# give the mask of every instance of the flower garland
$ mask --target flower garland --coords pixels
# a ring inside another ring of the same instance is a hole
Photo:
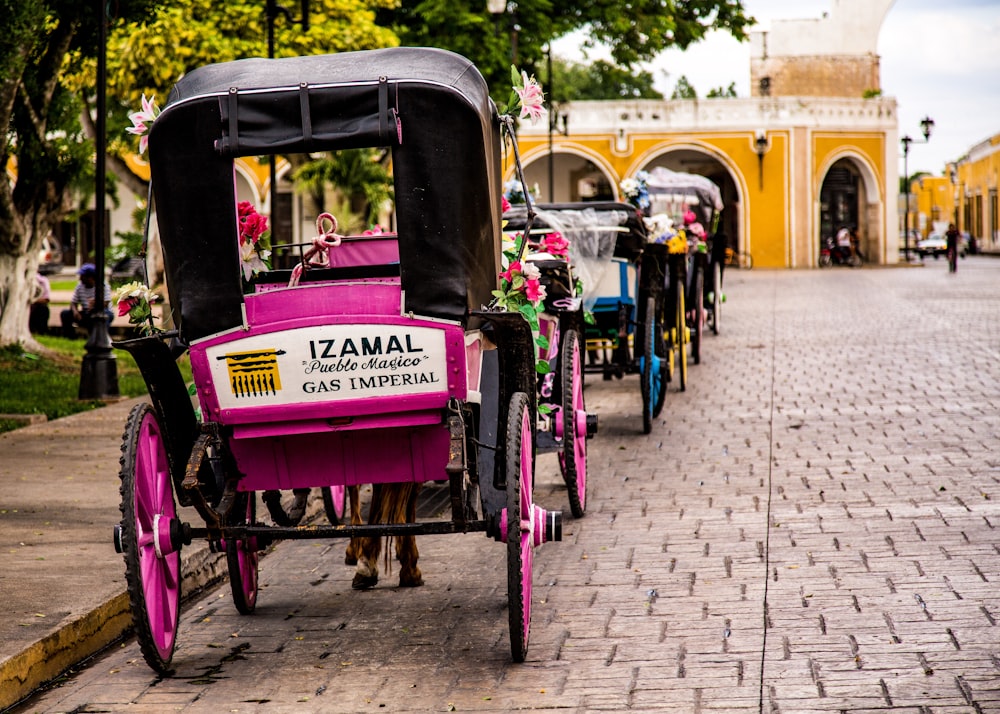
[[[492,291],[494,298],[494,307],[501,310],[520,313],[530,325],[534,341],[539,348],[548,349],[549,345],[548,339],[540,333],[539,313],[544,310],[543,303],[546,296],[546,287],[540,283],[540,270],[532,263],[519,261],[520,246],[525,237],[519,233],[512,241],[508,236],[504,236],[502,263],[506,269],[498,275],[500,279],[500,289]],[[539,358],[536,362],[536,373],[547,374],[551,369],[548,362]]]
[[[251,277],[270,270],[270,260],[271,250],[270,237],[271,233],[267,223],[267,218],[259,214],[249,201],[242,201],[237,205],[239,236],[239,249],[244,280],[249,281]]]
[[[139,326],[143,335],[149,336],[163,331],[152,324],[156,317],[152,315],[151,304],[160,297],[152,292],[148,286],[137,281],[133,281],[122,286],[115,291],[114,299],[118,307],[118,316],[128,315],[130,324]]]

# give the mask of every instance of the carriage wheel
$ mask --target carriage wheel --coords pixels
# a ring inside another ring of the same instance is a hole
[[[259,557],[256,539],[251,537],[243,539],[229,539],[225,542],[229,577],[234,604],[239,613],[245,615],[252,614],[255,608],[258,591],[258,573]],[[256,513],[256,493],[239,493],[233,505],[229,520],[231,525],[254,525]]]
[[[687,357],[688,345],[690,339],[686,324],[685,312],[686,314],[684,290],[683,287],[679,287],[677,293],[677,313],[675,316],[675,323],[677,327],[677,338],[676,342],[678,349],[679,387],[680,391],[685,391],[687,382]]]
[[[694,329],[692,335],[692,358],[695,364],[700,364],[700,348],[702,344],[702,339],[704,331],[704,273],[702,268],[696,268],[693,290],[694,300],[693,312],[694,314]]]
[[[584,404],[583,385],[583,375],[578,334],[575,330],[566,330],[560,343],[562,399],[560,420],[562,443],[562,450],[559,454],[559,460],[564,480],[567,486],[571,511],[575,518],[583,517],[586,506],[587,469],[587,417]]]
[[[507,417],[506,452],[507,500],[506,517],[507,531],[509,624],[512,658],[517,663],[525,661],[530,626],[532,581],[533,549],[532,517],[533,513],[532,493],[534,461],[529,404],[527,395],[518,391],[512,396]]]
[[[720,263],[716,262],[713,265],[713,282],[712,319],[712,330],[715,335],[719,335],[722,304],[722,269]]]
[[[321,489],[325,513],[331,525],[340,525],[344,515],[347,491],[346,486],[339,485],[337,486],[324,487]]]
[[[125,560],[125,575],[136,636],[143,656],[148,665],[157,672],[167,673],[174,650],[179,618],[180,594],[180,541],[177,535],[179,525],[165,446],[156,414],[150,404],[135,405],[129,415],[123,436],[120,476],[121,511],[122,517],[118,541]]]

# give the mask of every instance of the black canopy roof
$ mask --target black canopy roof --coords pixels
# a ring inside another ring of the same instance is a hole
[[[330,55],[275,59],[248,59],[197,68],[177,83],[151,131],[149,142],[152,183],[174,318],[187,341],[239,326],[242,321],[235,185],[233,159],[239,156],[296,153],[366,147],[391,147],[405,310],[424,316],[465,321],[469,311],[489,302],[496,286],[500,243],[500,131],[496,111],[482,76],[467,58],[432,48],[394,48]]]

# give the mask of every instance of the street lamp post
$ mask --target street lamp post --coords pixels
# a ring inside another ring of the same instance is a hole
[[[96,100],[95,175],[95,265],[96,269],[93,304],[90,308],[89,334],[81,367],[81,378],[78,394],[79,399],[107,399],[119,397],[119,390],[116,362],[108,330],[104,298],[105,290],[105,258],[104,243],[106,223],[105,208],[106,202],[106,77],[107,31],[107,4],[101,1],[98,5],[100,14],[99,22]]]
[[[568,114],[560,114],[560,108],[555,101],[552,57],[551,52],[551,44],[547,50],[547,75],[549,104],[548,133],[548,202],[555,202],[554,185],[554,154],[553,137],[556,132],[568,137]]]
[[[904,156],[904,185],[905,195],[904,218],[904,257],[907,263],[910,259],[910,233],[909,224],[910,202],[910,183],[908,171],[908,156],[910,145],[914,143],[927,143],[935,122],[928,117],[924,117],[920,122],[921,129],[924,136],[924,141],[920,142],[915,141],[908,135],[904,135],[901,139]]]
[[[501,15],[505,13],[509,13],[511,18],[510,23],[511,56],[512,64],[516,66],[518,61],[518,34],[520,27],[517,22],[517,3],[513,0],[487,0],[487,9],[493,17],[498,35],[499,33],[499,23]]]
[[[303,32],[309,32],[309,0],[301,0],[301,19],[295,20],[286,8],[277,4],[276,0],[267,0],[265,12],[267,23],[267,42],[268,58],[273,59],[275,55],[275,20],[281,15],[291,24],[300,24]],[[278,193],[276,171],[276,154],[270,154],[268,158],[269,172],[269,194],[271,226],[272,234],[275,230],[275,220],[277,208],[277,201]]]

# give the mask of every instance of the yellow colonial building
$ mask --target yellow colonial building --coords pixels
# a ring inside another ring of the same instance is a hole
[[[519,131],[519,145],[528,183],[537,184],[541,201],[620,199],[620,181],[657,166],[708,177],[721,187],[724,203],[721,227],[735,246],[752,255],[755,267],[795,268],[816,267],[822,239],[844,226],[856,225],[866,260],[882,264],[899,261],[900,217],[897,209],[899,145],[896,100],[881,96],[876,48],[879,28],[894,0],[841,0],[821,19],[776,21],[770,31],[751,34],[751,97],[747,99],[705,99],[670,101],[577,101],[561,105],[551,126],[523,124]]]
[[[992,251],[1000,250],[1000,212],[998,208],[998,185],[1000,181],[1000,133],[972,147],[967,154],[952,165],[950,172],[957,222],[960,230],[968,232],[975,238],[980,249]]]

